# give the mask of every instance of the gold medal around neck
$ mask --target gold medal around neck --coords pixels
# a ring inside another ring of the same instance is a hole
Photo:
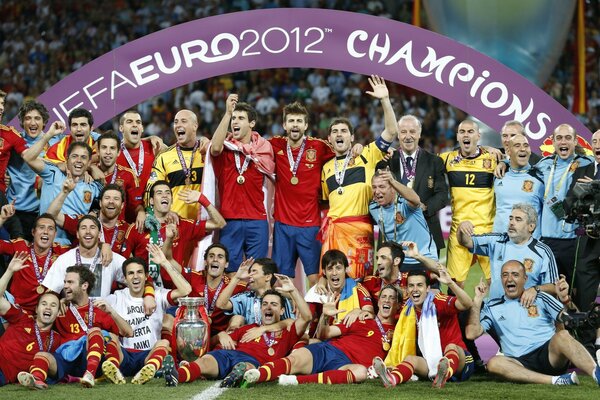
[[[190,177],[186,177],[185,180],[185,185],[189,185],[191,184],[191,180]]]
[[[41,294],[40,295],[44,293],[45,291],[45,290],[44,286],[40,285],[38,285],[36,289],[37,294]]]
[[[271,347],[269,347],[267,353],[268,351],[268,355],[270,356],[274,356],[275,354],[275,350]]]
[[[295,176],[292,176],[291,180],[290,178],[290,183],[293,185],[297,185],[299,183],[299,179]]]
[[[389,342],[385,342],[384,340],[383,346],[383,350],[385,351],[389,351],[390,349],[390,344]]]
[[[239,185],[240,183],[240,185],[245,183],[245,177],[243,175],[239,175],[236,180]]]

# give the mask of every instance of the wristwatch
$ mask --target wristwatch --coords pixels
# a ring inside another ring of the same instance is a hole
[[[535,287],[534,285],[534,289],[535,289],[537,294],[541,293],[540,292],[540,288],[537,284]]]

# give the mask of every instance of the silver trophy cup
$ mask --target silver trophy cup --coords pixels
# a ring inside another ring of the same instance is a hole
[[[178,299],[180,307],[186,307],[185,312],[185,317],[178,322],[176,326],[176,344],[179,360],[184,360],[191,362],[202,356],[206,351],[209,341],[209,331],[207,323],[201,319],[199,312],[199,307],[203,306],[205,300],[201,297],[186,297]]]

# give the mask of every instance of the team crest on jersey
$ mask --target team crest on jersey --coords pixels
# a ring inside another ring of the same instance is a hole
[[[487,169],[491,169],[492,163],[492,161],[488,159],[484,160],[483,161],[483,168]]]
[[[117,242],[121,242],[123,241],[125,236],[125,232],[121,230],[119,230],[117,236]]]
[[[395,222],[398,224],[403,224],[405,222],[405,218],[400,212],[396,212],[395,218]]]
[[[307,149],[306,152],[306,161],[311,162],[315,162],[317,157],[317,150],[315,149]]]
[[[523,264],[525,268],[527,273],[529,273],[533,272],[534,260],[530,259],[531,258],[527,258],[523,260]]]
[[[527,308],[528,313],[528,317],[539,317],[539,315],[538,310],[536,305],[532,305]]]
[[[123,187],[124,181],[123,179],[116,179],[115,183],[119,186]]]
[[[572,163],[569,169],[569,172],[573,173],[579,166],[579,161],[576,161]]]
[[[83,192],[83,202],[87,204],[90,204],[92,201],[92,192],[87,190]]]
[[[434,180],[432,176],[429,176],[427,182],[427,186],[429,189],[433,189],[434,187]]]
[[[533,190],[534,182],[530,180],[525,180],[523,183],[522,187],[522,191],[529,193],[531,193]]]

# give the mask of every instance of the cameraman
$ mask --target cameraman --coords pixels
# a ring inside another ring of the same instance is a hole
[[[578,255],[574,269],[574,288],[573,286],[574,301],[578,308],[583,312],[589,311],[596,298],[600,281],[600,238],[593,238],[585,235],[578,237],[577,246],[577,253]],[[567,194],[566,204],[572,204],[576,200],[573,190],[576,183],[586,183],[594,181],[600,181],[600,129],[592,135],[592,145],[594,162],[586,166],[578,168],[573,174],[571,186]],[[600,339],[596,339],[596,332],[591,328],[580,332],[580,340],[588,350],[593,353],[594,343],[594,339],[596,350],[600,348]],[[568,208],[565,212],[569,213]]]

